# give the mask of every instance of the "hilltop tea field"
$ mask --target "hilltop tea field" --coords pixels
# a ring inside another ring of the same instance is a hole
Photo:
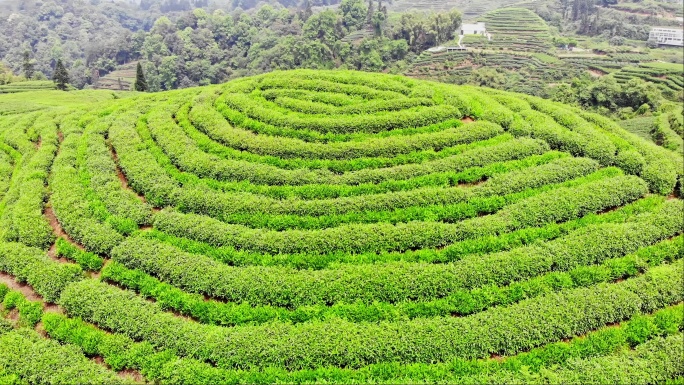
[[[419,383],[490,384],[495,383],[684,384],[683,162],[681,149],[671,150],[630,132],[606,117],[535,97],[484,88],[450,85],[391,75],[346,71],[296,70],[249,77],[218,85],[150,94],[103,91],[28,91],[0,95],[0,384],[118,384]]]

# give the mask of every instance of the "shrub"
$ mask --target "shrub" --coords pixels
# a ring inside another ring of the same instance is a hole
[[[15,276],[20,282],[26,282],[32,286],[35,291],[39,294],[48,302],[55,302],[65,286],[72,282],[82,279],[83,276],[81,268],[75,265],[58,263],[50,259],[43,251],[20,244],[14,243],[0,243],[0,270]]]
[[[617,284],[578,289],[526,300],[512,306],[497,308],[463,318],[448,318],[418,319],[401,323],[355,324],[339,320],[291,325],[282,323],[229,329],[196,324],[163,312],[158,306],[119,289],[87,279],[69,286],[59,302],[69,313],[114,331],[126,333],[130,338],[147,340],[158,349],[171,349],[183,355],[211,362],[222,368],[262,368],[270,366],[282,367],[292,370],[332,365],[353,368],[380,362],[423,362],[444,361],[456,358],[475,358],[487,356],[491,353],[511,354],[562,338],[584,333],[607,323],[623,320],[641,309],[643,303],[652,301],[651,297],[668,298],[673,303],[684,294],[678,282],[682,272],[681,267],[656,268],[644,276]],[[638,290],[639,296],[630,290],[653,278],[653,274],[659,275],[646,290]],[[348,353],[337,355],[331,345]],[[447,346],[443,342],[444,337],[451,341]],[[510,319],[520,320],[511,324]]]

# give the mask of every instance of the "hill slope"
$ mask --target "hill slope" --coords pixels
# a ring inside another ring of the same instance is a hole
[[[390,5],[390,10],[399,12],[411,10],[430,11],[448,11],[453,9],[457,9],[461,11],[465,18],[471,18],[479,16],[494,9],[509,6],[513,4],[519,3],[519,0],[490,1],[458,0],[393,0]]]
[[[167,383],[423,382],[474,383],[533,382],[642,382],[681,376],[682,254],[682,201],[671,195],[681,181],[682,157],[627,132],[602,117],[532,97],[484,89],[451,86],[395,76],[338,71],[292,71],[241,79],[223,85],[167,92],[79,106],[43,108],[35,112],[0,115],[0,295],[7,320],[0,323],[0,379],[13,381],[117,383],[128,380]]]
[[[548,52],[552,46],[552,42],[548,26],[544,20],[530,10],[522,8],[500,8],[480,16],[477,20],[485,22],[487,30],[492,36],[491,41],[479,36],[467,36],[463,42],[466,46],[478,48],[485,48],[499,50],[528,51],[539,52]]]

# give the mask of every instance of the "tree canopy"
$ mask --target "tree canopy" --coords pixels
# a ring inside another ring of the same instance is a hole
[[[68,88],[69,79],[69,75],[66,69],[63,64],[61,59],[58,59],[56,65],[55,70],[53,76],[53,80],[55,83],[57,88],[65,92]]]
[[[232,5],[241,7],[229,13],[220,9],[210,12],[198,7],[198,2],[145,0],[139,5],[78,0],[54,1],[28,0],[17,6],[6,19],[0,18],[0,55],[15,73],[25,72],[25,52],[30,55],[35,72],[52,76],[57,60],[62,60],[73,86],[80,88],[97,81],[97,77],[113,71],[117,66],[133,61],[141,61],[149,91],[178,88],[182,86],[219,83],[236,77],[276,70],[300,68],[343,68],[373,71],[400,72],[414,55],[429,47],[452,39],[460,27],[461,17],[459,12],[425,14],[421,12],[403,14],[401,18],[388,18],[385,4],[380,0],[343,0],[338,8],[312,11],[312,7],[332,3],[318,0],[290,4],[283,0],[283,4],[294,8],[266,5],[246,10],[256,4],[241,0]]]

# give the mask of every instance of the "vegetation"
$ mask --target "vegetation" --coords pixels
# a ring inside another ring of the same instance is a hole
[[[490,42],[486,37],[476,36],[467,36],[463,42],[467,46],[497,50],[504,49],[518,51],[548,52],[551,47],[551,37],[548,25],[540,17],[530,10],[522,8],[502,8],[487,13],[477,20],[486,22],[487,32],[495,37]]]
[[[461,24],[461,15],[457,10],[427,15],[422,12],[405,13],[398,17],[391,16],[381,0],[343,0],[337,9],[326,9],[319,12],[306,11],[304,2],[288,2],[286,9],[276,3],[245,11],[256,4],[246,1],[234,2],[232,12],[207,6],[204,1],[144,1],[138,5],[121,2],[36,1],[21,1],[16,10],[0,18],[0,34],[8,40],[0,45],[0,57],[16,73],[21,73],[27,54],[35,72],[28,79],[41,75],[55,78],[55,63],[61,60],[66,67],[71,84],[78,88],[87,86],[100,87],[100,77],[114,71],[118,66],[137,61],[142,65],[150,92],[223,82],[232,78],[275,70],[306,68],[332,69],[338,67],[371,71],[401,71],[416,53],[454,38]],[[116,78],[118,89],[127,88],[127,80]]]
[[[144,92],[148,91],[149,88],[146,80],[144,74],[142,67],[140,63],[137,64],[136,73],[136,80],[134,84],[134,89],[137,91]]]
[[[58,90],[66,91],[69,81],[69,77],[68,73],[60,58],[56,64],[55,70],[53,76],[53,80],[55,83]]]
[[[413,77],[459,84],[468,84],[524,93],[575,105],[623,120],[655,114],[662,103],[684,101],[684,59],[680,50],[657,47],[647,42],[650,25],[677,26],[678,9],[669,3],[654,1],[545,0],[526,3],[452,0],[407,2],[400,0],[385,2],[375,0],[275,1],[265,4],[249,1],[160,0],[103,2],[5,0],[7,12],[0,20],[0,30],[7,41],[0,43],[0,92],[17,92],[36,87],[21,84],[23,80],[37,81],[54,76],[57,61],[63,62],[70,85],[76,88],[159,91],[209,84],[266,72],[300,68],[329,69],[335,68],[406,74]],[[472,35],[459,39],[461,23],[484,20],[491,39]],[[426,50],[438,46],[456,46],[460,41],[468,50],[433,52]]]
[[[628,132],[609,119],[574,107],[526,95],[475,87],[427,82],[400,76],[349,71],[296,70],[249,77],[219,85],[156,93],[113,94],[109,91],[41,91],[3,95],[16,106],[0,115],[0,277],[8,286],[0,285],[0,380],[12,383],[199,383],[444,382],[448,383],[628,381],[632,383],[663,383],[684,375],[681,365],[682,309],[682,187],[684,164],[680,152]],[[653,139],[681,131],[679,107],[664,102],[653,117]]]

